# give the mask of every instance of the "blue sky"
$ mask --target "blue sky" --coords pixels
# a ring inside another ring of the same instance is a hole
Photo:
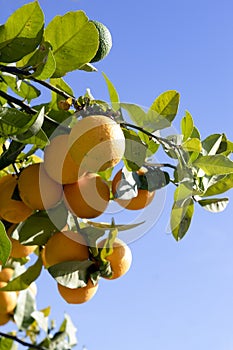
[[[88,350],[100,350],[107,348],[112,350],[145,349],[174,350],[233,350],[233,276],[232,193],[228,193],[232,201],[223,213],[215,214],[196,208],[193,222],[187,236],[178,244],[167,231],[170,210],[172,203],[173,188],[170,186],[164,194],[163,200],[158,196],[149,212],[145,212],[150,219],[161,206],[161,212],[155,224],[151,226],[147,233],[130,245],[133,255],[133,266],[126,276],[114,281],[101,280],[99,290],[93,300],[80,306],[68,305],[58,295],[55,282],[51,280],[45,271],[39,279],[38,306],[42,308],[48,305],[52,306],[52,316],[61,320],[64,311],[70,314],[78,329],[78,350],[85,344]],[[131,0],[114,2],[103,0],[90,1],[86,0],[74,1],[40,0],[40,4],[45,13],[47,23],[55,15],[79,9],[85,10],[89,18],[104,22],[109,28],[113,37],[113,48],[109,56],[97,64],[98,73],[73,72],[66,77],[77,96],[82,95],[88,86],[96,98],[109,99],[101,72],[105,72],[116,86],[122,101],[135,103],[148,107],[159,94],[165,90],[174,89],[181,93],[181,101],[175,127],[178,131],[180,121],[186,109],[191,113],[203,138],[212,133],[225,132],[229,139],[233,139],[232,119],[233,101],[233,47],[232,42],[233,24],[232,20],[233,4],[230,0],[215,1],[199,0],[194,1],[172,0],[161,1],[147,0],[138,2]],[[13,11],[28,1],[15,0],[11,1],[2,0],[0,22],[4,22]],[[118,214],[124,219],[131,220],[131,212]]]

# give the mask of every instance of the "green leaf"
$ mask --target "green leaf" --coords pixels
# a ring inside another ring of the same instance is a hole
[[[210,180],[207,188],[204,194],[204,196],[211,196],[221,194],[233,188],[233,173],[222,176],[214,177]]]
[[[1,241],[0,248],[0,261],[1,265],[5,265],[9,257],[11,250],[11,243],[9,238],[6,232],[4,224],[0,221],[0,243]]]
[[[146,157],[147,146],[145,145],[135,131],[122,128],[125,138],[125,145],[124,162],[128,170],[135,171],[137,170],[144,164]]]
[[[194,128],[194,124],[193,119],[191,115],[188,111],[186,111],[185,116],[182,118],[181,123],[181,131],[183,135],[183,141],[185,141],[189,138],[191,137]]]
[[[192,164],[195,166],[201,169],[208,175],[224,175],[226,174],[233,173],[233,162],[228,158],[222,155],[209,155],[205,156],[201,156]]]
[[[33,99],[34,99],[40,96],[41,92],[36,87],[31,84],[29,80],[20,80],[16,77],[8,74],[7,75],[3,75],[4,80],[13,92],[16,94],[29,102]]]
[[[5,291],[18,291],[23,290],[28,288],[30,284],[38,278],[41,272],[42,266],[42,261],[40,257],[39,257],[35,264],[31,266],[23,273],[12,280],[4,287],[0,289],[0,290]]]
[[[27,131],[34,123],[37,118],[37,115],[33,115],[33,116],[20,111],[14,108],[0,107],[0,135],[6,137],[15,135],[23,133]]]
[[[191,136],[191,138],[196,138],[200,139],[201,138],[200,133],[196,126],[194,126]]]
[[[30,137],[35,136],[40,130],[43,124],[44,120],[44,107],[42,107],[42,108],[39,112],[35,114],[31,120],[31,124],[28,129],[27,131],[22,134],[17,134],[17,139],[18,141],[28,139],[30,139]]]
[[[197,138],[191,138],[189,139],[188,139],[184,142],[182,144],[183,149],[188,152],[195,152],[199,154],[200,153],[202,149],[202,145],[200,140]]]
[[[139,126],[143,126],[144,124],[144,122],[142,121],[146,120],[147,115],[145,111],[140,107],[138,105],[127,103],[120,103],[120,106],[128,112],[129,116],[134,123]]]
[[[37,148],[45,149],[44,148],[45,146],[49,144],[49,140],[45,132],[42,129],[38,131],[39,132],[29,138],[21,140],[18,140],[22,143],[27,145],[31,144],[37,146]]]
[[[12,339],[5,338],[2,336],[1,335],[0,342],[0,349],[3,350],[17,350],[17,347],[15,347],[14,340]]]
[[[0,170],[1,170],[12,164],[16,159],[18,155],[22,152],[25,146],[15,141],[11,141],[10,144],[9,148],[1,155],[0,160]],[[0,124],[1,126],[1,122]]]
[[[60,122],[65,121],[63,120],[70,116],[70,114],[65,111],[61,111],[58,107],[58,104],[59,100],[64,100],[64,98],[56,93],[54,92],[52,92],[52,99],[50,104],[49,107],[53,110],[52,113],[54,113],[54,111],[58,111],[62,118],[57,119],[55,114],[49,114],[49,117],[53,117],[51,118],[54,119]],[[71,87],[61,78],[52,78],[54,79],[50,79],[50,84],[55,87],[65,92],[71,96],[73,96],[73,92]],[[65,116],[65,118],[63,117],[61,116]]]
[[[92,261],[88,260],[83,260],[85,261],[68,261],[59,263],[48,268],[48,272],[50,273],[53,278],[55,278],[58,283],[69,288],[75,289],[76,288],[85,287],[87,283],[88,279],[88,269],[94,264]]]
[[[68,72],[78,69],[90,61],[95,55],[99,46],[99,34],[94,24],[90,22],[83,11],[77,11],[75,12],[69,12],[62,16],[56,16],[49,24],[45,30],[45,40],[51,43],[53,49],[53,53],[56,63],[56,70],[52,77],[62,77]]]
[[[51,77],[55,71],[56,67],[56,63],[52,52],[52,48],[49,42],[43,41],[40,45],[34,52],[26,56],[21,60],[17,62],[17,66],[20,68],[21,67],[25,68],[32,73],[31,75],[36,78],[40,80],[45,80]]]
[[[105,73],[102,73],[103,75],[108,88],[109,95],[112,106],[112,107],[115,111],[119,109],[120,107],[119,95],[118,94],[116,89],[113,84],[110,80]]]
[[[155,141],[149,136],[143,132],[139,130],[138,135],[143,143],[145,143],[147,147],[146,158],[150,157],[157,152],[160,146],[160,144]]]
[[[208,211],[215,213],[218,212],[222,212],[226,207],[229,202],[229,199],[227,198],[210,198],[212,199],[207,199],[199,200],[198,203],[200,205],[205,209]]]
[[[169,127],[174,119],[177,113],[179,104],[180,96],[178,92],[174,90],[170,90],[163,93],[157,97],[151,106],[147,114],[146,120],[143,120],[143,126],[147,129],[153,131],[158,130]]]
[[[40,311],[36,310],[31,313],[31,317],[35,320],[40,329],[41,329],[45,332],[47,333],[48,331],[48,317],[44,315],[44,313]]]
[[[95,68],[91,63],[87,63],[85,64],[78,69],[81,70],[88,72],[97,72],[96,66]]]
[[[69,315],[67,314],[65,314],[65,325],[63,322],[63,326],[61,326],[60,330],[61,332],[61,328],[64,328],[64,331],[67,335],[69,343],[68,343],[70,347],[72,347],[77,344],[77,340],[76,335],[77,328],[74,325]]]
[[[151,192],[162,188],[168,184],[169,184],[170,180],[169,174],[168,173],[161,170],[160,168],[152,166],[146,166],[144,167],[148,170],[147,171],[144,175],[139,175],[138,177],[139,181],[138,188],[141,189],[147,190]]]
[[[18,226],[17,231],[19,235],[19,239],[22,244],[33,245],[42,245],[46,244],[51,235],[60,230],[66,225],[68,213],[66,208],[62,205],[60,205],[52,209],[48,210],[48,213],[43,211],[39,211],[32,215]]]
[[[177,241],[183,238],[189,228],[194,211],[194,202],[192,198],[192,189],[188,188],[184,184],[180,184],[176,189],[174,193],[174,201],[171,213],[170,222],[170,226],[174,237]]]
[[[88,220],[84,220],[87,224],[93,227],[98,228],[103,230],[101,236],[104,235],[106,229],[107,230],[112,229],[112,224],[104,222],[96,222]],[[114,224],[114,227],[118,229],[119,232],[135,228],[144,223],[144,222],[145,221],[134,224]]]
[[[31,292],[27,289],[20,292],[18,298],[16,309],[14,313],[14,320],[18,328],[21,329],[27,330],[29,326],[34,320],[31,316],[31,315],[36,309],[36,304],[35,299]]]
[[[174,202],[171,213],[170,224],[171,229],[174,237],[177,241],[183,238],[189,228],[194,211],[194,203],[192,199],[191,198],[187,198],[187,199],[181,202]]]
[[[203,155],[210,155],[208,156],[214,155],[217,153],[221,145],[223,138],[224,135],[222,134],[213,134],[209,136],[204,140],[202,142],[203,151]]]
[[[7,21],[4,25],[0,26],[0,61],[8,63],[15,62],[19,60],[24,56],[35,50],[36,47],[40,44],[43,35],[44,19],[43,13],[37,1],[34,1],[23,6],[17,10],[9,17]]]

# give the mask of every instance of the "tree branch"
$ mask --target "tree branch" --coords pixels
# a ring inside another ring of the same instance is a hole
[[[0,336],[13,340],[26,347],[26,346],[32,349],[41,350],[46,350],[45,348],[38,345],[31,344],[20,339],[15,336],[1,332],[0,331]]]
[[[63,97],[66,99],[72,97],[70,98],[74,98],[74,96],[72,96],[60,89],[56,87],[45,81],[40,80],[32,76],[30,72],[26,70],[15,67],[9,66],[0,65],[0,71],[8,73],[15,75],[21,79],[25,79],[31,80],[41,85]]]
[[[29,106],[22,101],[0,90],[0,96],[7,100],[7,101],[12,108],[12,103],[20,107],[27,113],[33,115],[34,115],[39,112],[38,111]],[[50,122],[58,127],[62,128],[66,132],[70,130],[68,127],[62,125],[53,119],[46,115],[43,117],[48,120]]]
[[[176,151],[178,148],[178,146],[171,141],[168,140],[159,136],[157,136],[146,130],[141,127],[130,123],[124,122],[120,122],[119,124],[123,126],[129,127],[137,130],[142,132],[150,137],[154,139],[159,143],[162,144],[167,145],[171,148],[175,149]]]

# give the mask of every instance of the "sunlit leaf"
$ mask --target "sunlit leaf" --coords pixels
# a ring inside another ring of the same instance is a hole
[[[221,194],[233,188],[233,173],[225,175],[224,176],[214,177],[215,180],[210,183],[212,184],[208,186],[207,189],[204,194],[206,196],[211,196]]]
[[[95,55],[98,49],[99,43],[99,34],[94,24],[90,22],[84,12],[79,10],[75,12],[69,12],[62,16],[58,16],[54,17],[45,30],[45,40],[51,44],[53,49],[53,53],[56,63],[56,70],[52,77],[63,77],[67,72],[72,71],[81,67],[85,64],[91,61],[91,60]]]
[[[147,147],[142,141],[135,131],[126,129],[123,129],[124,134],[125,138],[125,145],[124,162],[128,170],[135,171],[137,170],[144,164],[146,156]]]
[[[110,80],[105,73],[102,73],[103,75],[108,88],[109,95],[112,106],[114,110],[118,110],[120,107],[119,100],[119,96],[116,89],[113,84]]]
[[[157,97],[151,106],[147,114],[146,120],[143,121],[143,126],[147,129],[151,130],[151,131],[163,129],[169,127],[174,119],[177,113],[179,104],[180,96],[178,92],[174,90],[170,90],[163,93]]]
[[[9,257],[11,250],[11,243],[9,238],[5,230],[5,228],[4,224],[0,221],[0,240],[1,244],[0,245],[0,261],[2,265],[5,265]]]
[[[9,63],[18,61],[24,56],[33,51],[38,46],[42,39],[43,34],[44,18],[43,13],[37,1],[35,1],[25,5],[18,9],[9,17],[7,21],[4,25],[0,26],[0,61]]]
[[[228,158],[222,155],[209,155],[207,156],[202,156],[197,159],[193,164],[195,166],[202,169],[208,175],[222,175],[226,174],[233,173],[233,162]]]
[[[186,111],[185,116],[182,118],[181,123],[181,131],[183,135],[183,141],[187,141],[186,140],[191,137],[193,131],[194,125],[193,119],[191,115],[188,111]]]
[[[8,291],[18,291],[23,290],[28,288],[30,284],[38,278],[41,272],[42,266],[42,261],[40,257],[39,257],[35,264],[29,267],[28,268],[25,272],[15,278],[9,282],[8,283],[5,287],[1,288],[1,290]]]

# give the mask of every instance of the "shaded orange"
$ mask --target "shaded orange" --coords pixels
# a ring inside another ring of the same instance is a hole
[[[50,238],[45,246],[43,256],[44,254],[44,265],[48,267],[65,261],[70,261],[74,260],[81,261],[85,260],[89,258],[89,253],[87,245],[85,240],[82,235],[78,232],[68,231],[62,232],[57,232]]]
[[[19,200],[12,199],[12,196],[17,185],[17,177],[13,175],[6,175],[6,176],[0,179],[0,199],[1,197],[0,206],[0,217],[1,217],[5,220],[12,223],[18,223],[25,220],[32,214],[33,210],[26,205],[23,201]]]
[[[78,217],[83,218],[94,218],[102,214],[106,209],[108,205],[110,198],[110,192],[108,184],[102,179],[99,175],[91,173],[87,173],[80,177],[76,183],[64,185],[64,201],[68,209],[72,212]]]
[[[27,256],[34,252],[37,247],[36,245],[31,246],[27,246],[20,243],[19,240],[12,238],[11,235],[14,230],[16,226],[17,225],[13,225],[8,229],[7,234],[12,244],[11,253],[10,252],[10,257],[15,258],[22,258]]]
[[[155,191],[151,192],[147,190],[142,189],[138,189],[138,195],[135,197],[131,199],[127,200],[115,198],[114,199],[119,205],[127,209],[132,210],[137,210],[142,209],[149,205],[152,201],[154,197],[155,193]],[[114,177],[112,181],[112,192],[114,196],[116,195],[118,186],[119,186],[122,176],[122,170],[119,170]]]
[[[78,176],[79,168],[72,158],[68,150],[68,140],[69,134],[62,134],[64,135],[59,135],[55,137],[51,140],[49,145],[45,147],[44,154],[44,166],[46,171],[51,178],[57,182],[61,184],[68,184],[73,183],[78,180]]]
[[[15,309],[17,302],[17,292],[15,291],[0,291],[0,313],[2,314],[6,314],[11,312]],[[8,281],[10,280],[13,274],[14,270],[9,268],[5,268],[1,270],[0,275],[0,288],[2,288],[6,286]]]
[[[113,244],[113,253],[106,257],[106,260],[110,262],[111,267],[112,271],[112,275],[110,278],[106,277],[104,278],[109,279],[116,279],[126,274],[130,267],[132,262],[132,254],[130,249],[129,246],[119,239],[115,239],[114,243]],[[103,239],[105,240],[100,241],[98,245],[99,249],[103,247],[107,239]]]
[[[29,207],[35,210],[44,210],[53,207],[61,200],[62,196],[62,186],[57,183],[48,176],[44,168],[43,163],[35,163],[37,164],[32,164],[23,169],[19,177],[18,185],[20,196],[25,204]]]
[[[98,284],[94,285],[91,281],[92,280],[88,280],[88,282],[86,286],[85,287],[72,289],[59,284],[60,283],[57,284],[59,293],[66,302],[72,304],[79,304],[84,303],[88,301],[94,296],[97,291],[98,287]]]

